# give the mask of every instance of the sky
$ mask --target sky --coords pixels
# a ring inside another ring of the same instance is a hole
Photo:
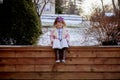
[[[84,11],[84,13],[80,15],[91,15],[93,11],[93,8],[97,7],[102,8],[102,5],[101,0],[83,0],[83,2],[81,6],[83,11]],[[108,6],[112,8],[111,3],[112,5],[112,0],[103,0],[104,5],[109,5],[111,6]],[[114,0],[116,1],[118,0]]]

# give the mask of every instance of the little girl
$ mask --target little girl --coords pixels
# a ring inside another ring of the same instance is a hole
[[[55,27],[51,32],[50,38],[52,46],[53,50],[54,48],[56,58],[56,62],[61,62],[59,61],[64,62],[65,62],[66,53],[65,53],[67,48],[69,47],[69,43],[68,45],[70,37],[68,33],[68,32],[65,27],[66,25],[66,23],[65,23],[63,18],[61,17],[57,17],[54,22],[54,27]]]

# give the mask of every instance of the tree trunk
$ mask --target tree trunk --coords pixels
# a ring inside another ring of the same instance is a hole
[[[56,12],[54,13],[58,14],[62,14],[63,12],[66,8],[64,8],[62,7],[63,3],[63,0],[55,0],[55,10]],[[66,5],[66,3],[64,4]],[[65,7],[66,7],[67,6],[65,6]]]
[[[112,3],[115,14],[117,10],[116,7],[114,0],[112,0]]]
[[[45,9],[45,7],[49,1],[49,0],[48,1],[44,0],[44,3],[42,8],[39,14],[40,18],[42,14],[44,9]]]
[[[118,0],[118,5],[120,11],[120,0]]]
[[[103,12],[103,16],[105,12],[104,8],[103,1],[103,0],[101,0]]]

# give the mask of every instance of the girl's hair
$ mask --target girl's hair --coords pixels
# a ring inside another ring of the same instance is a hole
[[[66,24],[64,20],[64,17],[63,19],[60,15],[58,18],[57,16],[54,22],[54,27],[57,23],[58,22],[62,22],[64,28],[66,25]]]

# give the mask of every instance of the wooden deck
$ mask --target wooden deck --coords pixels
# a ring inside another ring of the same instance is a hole
[[[53,50],[52,51],[51,47],[44,47],[36,46],[38,47],[30,46],[17,47],[13,46],[15,47],[0,47],[0,80],[42,80],[113,80],[111,79],[119,80],[120,78],[120,47],[78,47],[70,47],[67,52],[67,56],[66,63],[55,63],[55,58]]]

